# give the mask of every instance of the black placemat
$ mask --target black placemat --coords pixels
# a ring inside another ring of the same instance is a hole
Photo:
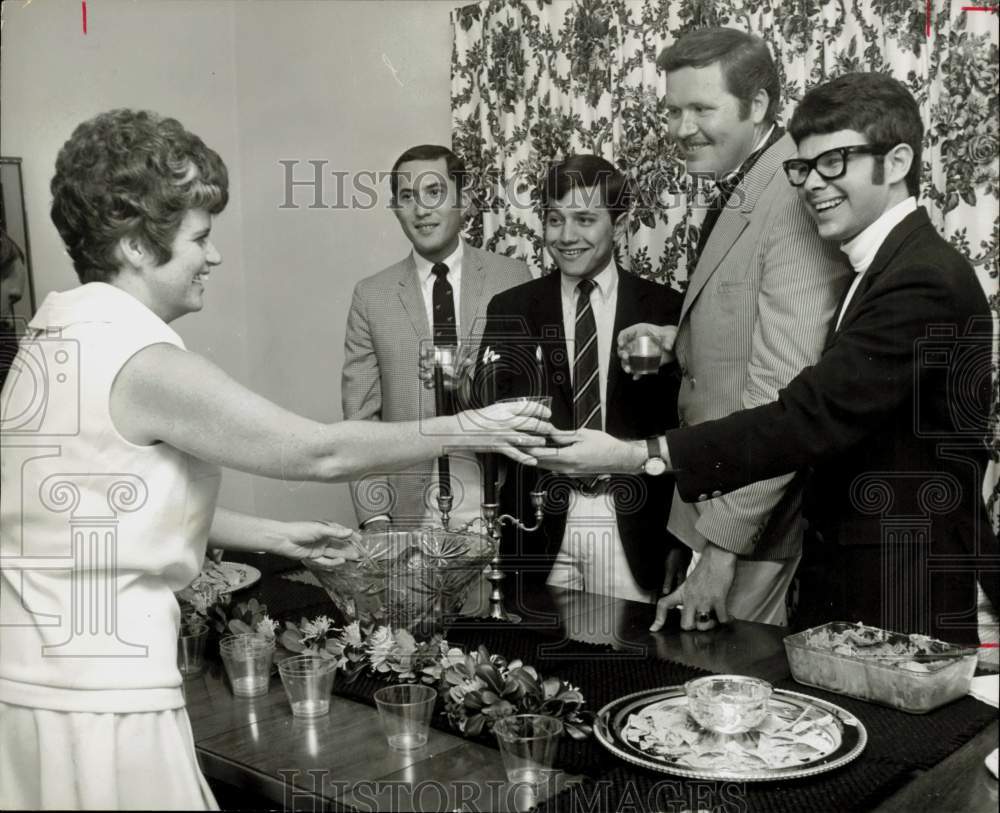
[[[686,780],[616,762],[609,770],[578,787],[568,789],[539,807],[539,812],[630,809],[656,811],[675,809],[682,799],[690,810],[788,812],[865,810],[878,804],[911,780],[914,772],[935,766],[998,717],[996,710],[968,696],[926,715],[914,715],[803,686],[788,679],[775,685],[779,688],[818,697],[836,704],[857,717],[865,725],[869,738],[866,748],[851,764],[825,774],[780,782],[742,783]],[[596,798],[600,807],[590,807]]]

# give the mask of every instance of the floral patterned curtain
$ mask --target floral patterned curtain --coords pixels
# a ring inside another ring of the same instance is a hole
[[[637,274],[683,289],[703,210],[686,205],[696,191],[688,188],[676,147],[667,135],[662,76],[654,63],[660,50],[693,28],[724,25],[754,32],[768,41],[781,73],[784,121],[806,89],[838,74],[853,71],[887,71],[906,84],[918,100],[927,128],[924,145],[922,199],[937,227],[973,264],[996,312],[1000,310],[997,288],[1000,233],[1000,183],[998,179],[998,36],[996,12],[963,11],[961,2],[904,0],[485,0],[453,11],[452,97],[453,145],[473,173],[479,211],[466,236],[476,245],[525,258],[538,274],[549,271],[540,235],[536,186],[549,160],[575,152],[594,152],[611,161],[634,180],[638,197],[618,259]],[[1000,486],[992,489],[992,507],[996,519]],[[994,431],[994,460],[1000,460],[1000,444]]]

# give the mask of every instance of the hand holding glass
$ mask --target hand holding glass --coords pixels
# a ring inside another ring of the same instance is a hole
[[[639,335],[630,343],[628,350],[628,364],[633,375],[639,376],[655,374],[659,371],[661,355],[660,347],[652,337],[647,335]]]
[[[434,388],[434,370],[437,365],[441,368],[443,386],[446,391],[458,391],[469,378],[475,362],[474,347],[468,343],[461,343],[456,346],[442,346],[424,345],[421,350],[419,365],[419,376],[425,388],[430,389]]]

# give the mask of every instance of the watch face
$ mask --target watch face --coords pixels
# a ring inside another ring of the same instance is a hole
[[[666,470],[666,463],[661,457],[652,457],[647,459],[644,465],[644,472],[648,475],[656,476],[663,474]]]

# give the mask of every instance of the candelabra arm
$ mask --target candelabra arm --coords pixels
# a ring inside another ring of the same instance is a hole
[[[544,516],[544,509],[547,492],[543,490],[541,491],[532,491],[530,496],[534,512],[535,523],[530,526],[511,514],[503,514],[495,517],[494,522],[499,526],[505,524],[509,524],[525,532],[531,533],[537,531],[541,526]]]

